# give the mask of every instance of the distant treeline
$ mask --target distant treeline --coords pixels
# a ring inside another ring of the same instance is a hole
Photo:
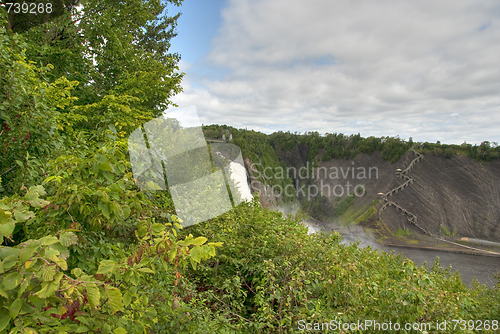
[[[450,159],[452,156],[459,155],[468,156],[478,161],[483,162],[488,162],[500,158],[500,146],[496,142],[491,143],[488,141],[484,141],[479,145],[474,145],[466,143],[459,145],[453,145],[441,144],[440,142],[434,143],[424,143],[421,152],[434,154],[438,155],[442,155]]]
[[[308,132],[301,134],[286,132],[277,132],[270,135],[270,141],[272,146],[283,150],[288,150],[292,149],[299,144],[307,144],[309,148],[309,158],[313,160],[318,157],[325,161],[332,159],[352,159],[360,153],[365,153],[369,154],[377,151],[381,153],[384,159],[394,162],[398,161],[401,156],[413,146],[413,141],[404,141],[399,138],[387,137],[378,138],[374,137],[363,138],[360,134],[352,135],[346,135],[339,133],[328,133],[322,136],[317,132]]]
[[[210,125],[204,127],[205,137],[210,138],[221,139],[222,135],[231,133],[233,137],[233,142],[241,148],[244,156],[249,158],[253,161],[259,161],[266,166],[273,166],[279,161],[275,150],[288,151],[292,150],[300,144],[305,144],[308,148],[310,161],[318,159],[325,161],[332,159],[352,159],[361,153],[369,154],[378,151],[386,161],[397,162],[403,154],[417,144],[416,148],[422,152],[440,155],[450,158],[456,155],[468,156],[478,161],[487,162],[500,158],[500,146],[496,143],[485,141],[478,145],[464,143],[460,145],[450,145],[438,143],[415,143],[412,139],[406,140],[396,137],[371,137],[363,138],[360,134],[346,135],[339,133],[328,133],[322,136],[317,132],[307,132],[303,134],[279,131],[269,135],[251,130],[238,129],[224,125]]]

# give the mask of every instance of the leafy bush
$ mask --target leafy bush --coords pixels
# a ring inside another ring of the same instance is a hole
[[[484,286],[469,291],[456,274],[452,275],[439,267],[438,263],[430,270],[416,266],[411,260],[367,248],[361,249],[354,245],[346,246],[340,243],[340,237],[337,233],[307,235],[307,228],[300,223],[283,218],[280,213],[262,210],[255,202],[251,204],[244,204],[220,218],[190,228],[189,233],[206,235],[224,243],[217,257],[211,259],[189,274],[199,292],[198,297],[202,299],[218,317],[222,314],[230,320],[227,326],[237,332],[298,332],[298,321],[329,322],[333,320],[345,322],[355,322],[361,319],[374,319],[378,321],[407,322],[429,322],[434,323],[448,319],[496,319],[496,312],[483,307]],[[498,290],[489,290],[488,303],[492,303],[499,298]],[[446,332],[455,332],[450,328]]]
[[[31,187],[23,196],[4,197],[0,202],[0,240],[3,244],[0,248],[0,272],[3,284],[0,290],[0,329],[45,331],[53,329],[75,332],[101,331],[107,333],[142,332],[158,321],[156,310],[144,289],[154,278],[147,278],[161,270],[160,277],[166,278],[166,274],[174,277],[173,286],[177,285],[182,276],[181,272],[189,263],[194,269],[201,262],[215,256],[215,247],[219,247],[221,243],[206,243],[207,238],[189,235],[182,239],[176,238],[180,226],[176,217],[163,212],[157,217],[149,215],[146,204],[152,205],[144,200],[128,211],[128,220],[132,211],[136,211],[133,221],[129,223],[131,235],[119,234],[123,225],[116,223],[123,220],[123,209],[117,213],[119,206],[97,204],[97,212],[87,213],[78,209],[71,215],[71,204],[78,203],[80,208],[91,203],[94,196],[103,200],[104,186],[92,194],[82,189],[75,193],[83,197],[75,196],[73,186],[79,184],[67,182],[75,179],[75,173],[67,173],[63,176],[59,176],[60,184],[55,195],[48,198],[59,200],[53,204],[40,197],[47,194],[42,186]],[[127,200],[127,192],[136,193],[132,196],[137,199],[138,192],[110,186],[107,190],[116,192],[108,197]],[[88,169],[86,164],[72,161],[75,170]],[[90,244],[89,240],[95,239],[96,231],[105,232],[100,234],[100,242]],[[95,177],[95,182],[104,182],[106,175],[100,179]],[[72,223],[66,222],[65,216],[69,216]],[[101,217],[100,226],[94,223]],[[96,173],[104,169],[95,168]]]

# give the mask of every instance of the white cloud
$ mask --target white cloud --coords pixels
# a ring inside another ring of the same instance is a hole
[[[496,0],[389,1],[349,0],[342,1],[254,0],[231,0],[223,11],[221,26],[204,63],[190,66],[185,81],[185,92],[174,99],[179,105],[196,104],[203,123],[223,123],[267,132],[279,130],[357,133],[367,136],[399,135],[404,138],[459,143],[463,142],[500,141],[498,126],[500,122],[500,68],[498,61],[500,51],[500,3]],[[220,70],[222,74],[214,76]]]

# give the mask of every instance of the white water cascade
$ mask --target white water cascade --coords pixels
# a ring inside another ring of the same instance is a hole
[[[238,163],[231,161],[229,167],[230,177],[234,184],[237,191],[238,191],[242,201],[248,201],[246,202],[252,201],[253,197],[249,186],[247,180],[247,172],[244,166]]]

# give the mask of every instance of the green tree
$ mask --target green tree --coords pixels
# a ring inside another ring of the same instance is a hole
[[[170,103],[169,98],[181,90],[180,84],[183,74],[178,71],[179,54],[169,54],[170,39],[174,37],[177,16],[169,17],[166,4],[180,6],[181,0],[162,1],[154,0],[115,1],[83,0],[69,11],[65,11],[59,16],[19,34],[9,29],[5,7],[0,8],[1,26],[8,27],[0,29],[0,87],[3,93],[0,98],[0,140],[2,153],[0,159],[0,173],[3,177],[3,187],[9,194],[18,191],[21,184],[33,185],[42,180],[45,173],[43,163],[67,150],[74,151],[78,154],[88,149],[94,150],[97,143],[105,141],[103,137],[107,130],[111,129],[124,137],[142,123],[159,115]]]
[[[31,29],[25,34],[31,45],[28,51],[28,58],[41,66],[48,64],[53,64],[52,81],[64,75],[71,81],[75,80],[80,83],[74,93],[80,105],[99,103],[108,95],[119,96],[131,96],[136,98],[133,104],[135,111],[149,118],[158,116],[170,104],[169,97],[181,91],[180,82],[183,75],[178,68],[179,55],[169,53],[170,41],[176,34],[175,29],[179,15],[168,16],[167,5],[179,6],[182,0],[134,0],[128,1],[106,0],[82,0],[72,10],[49,22]],[[89,117],[84,125],[86,129],[95,129],[99,121]],[[104,112],[105,106],[99,112]]]
[[[64,14],[66,11],[70,11],[78,2],[78,0],[54,0],[50,1],[42,0],[33,0],[29,1],[19,0],[11,0],[5,5],[9,12],[7,25],[7,29],[10,29],[16,32],[24,32],[35,26],[42,24]]]
[[[0,27],[0,92],[0,161],[0,175],[3,179],[3,187],[9,194],[18,191],[21,184],[32,184],[37,181],[41,181],[40,177],[43,172],[43,163],[52,155],[62,148],[62,138],[59,133],[58,124],[60,117],[59,110],[69,106],[73,101],[70,95],[70,91],[77,83],[71,82],[64,78],[58,79],[49,84],[47,78],[53,66],[38,67],[27,59],[25,50],[28,46],[25,38],[21,35],[10,32]],[[0,9],[0,22],[6,22],[6,16],[4,11]]]

